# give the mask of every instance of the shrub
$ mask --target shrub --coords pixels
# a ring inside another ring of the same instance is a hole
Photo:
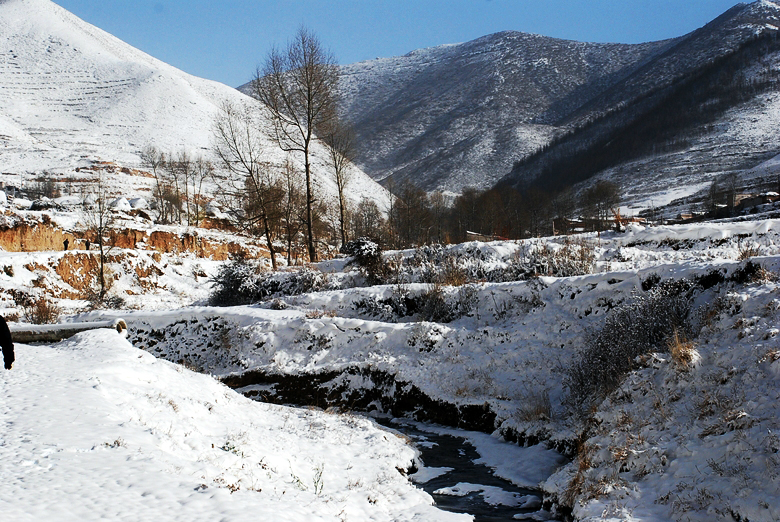
[[[596,258],[594,245],[586,241],[567,237],[562,244],[557,247],[548,243],[538,243],[519,250],[515,254],[507,267],[491,273],[488,279],[497,282],[526,280],[532,278],[542,276],[569,277],[593,273]]]
[[[760,255],[760,247],[756,244],[743,244],[741,240],[738,243],[738,255],[737,259],[741,261],[749,260],[753,257]]]
[[[260,266],[241,256],[231,262],[222,265],[217,273],[210,279],[214,286],[210,298],[210,304],[217,306],[227,306],[253,303],[257,292],[255,284],[259,276]]]
[[[473,281],[468,271],[459,264],[454,256],[447,256],[444,261],[436,279],[436,282],[446,286],[462,286]]]
[[[287,296],[298,295],[323,289],[327,283],[327,278],[322,272],[306,267],[288,272],[268,272],[265,267],[255,261],[239,258],[231,262],[224,264],[211,280],[214,285],[209,301],[212,306],[232,306],[256,303],[264,300]]]
[[[426,291],[419,294],[416,299],[420,317],[422,320],[432,322],[449,322],[453,320],[455,310],[447,303],[446,296],[440,285],[434,284]]]
[[[387,264],[384,262],[381,249],[378,243],[370,238],[363,237],[347,242],[342,249],[342,252],[353,257],[347,264],[349,266],[357,266],[366,279],[366,282],[370,285],[381,284],[385,282],[389,271]]]
[[[698,322],[691,312],[693,293],[698,287],[689,279],[661,281],[644,295],[636,295],[633,300],[617,307],[608,315],[602,328],[588,338],[574,363],[566,372],[563,383],[568,392],[564,403],[575,413],[583,414],[618,387],[627,373],[632,369],[635,358],[656,351],[667,351],[674,336],[679,335],[686,339],[693,339],[698,332]]]
[[[668,342],[668,349],[673,362],[678,370],[684,371],[688,369],[693,362],[696,351],[695,350],[695,343],[687,340],[676,331],[675,331],[673,336]]]
[[[59,319],[62,310],[56,305],[51,302],[45,297],[41,297],[27,301],[22,304],[24,321],[33,324],[49,324],[56,323]]]
[[[522,398],[521,403],[515,415],[518,420],[527,422],[540,421],[549,421],[552,417],[552,408],[549,394],[547,390],[542,389],[533,391],[527,394]]]
[[[461,286],[454,296],[448,296],[440,285],[433,284],[426,290],[416,294],[409,291],[407,287],[400,285],[394,288],[390,297],[381,299],[372,296],[361,299],[353,304],[353,308],[361,314],[384,321],[396,321],[401,318],[416,316],[419,320],[432,322],[447,323],[469,314],[477,304],[478,296],[476,289],[470,285]]]
[[[730,280],[739,284],[758,283],[771,281],[775,279],[774,274],[767,270],[759,263],[748,260],[731,275]]]

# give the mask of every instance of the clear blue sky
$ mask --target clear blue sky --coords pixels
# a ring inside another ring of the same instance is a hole
[[[273,45],[284,45],[302,23],[314,31],[342,64],[380,57],[400,55],[419,48],[466,41],[503,30],[515,30],[580,41],[637,43],[680,36],[700,27],[739,2],[732,0],[274,0],[186,0],[53,0],[76,15],[159,59],[192,74],[236,86],[247,82]]]

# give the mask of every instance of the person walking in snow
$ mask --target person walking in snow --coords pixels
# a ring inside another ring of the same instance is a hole
[[[10,331],[6,321],[1,315],[0,318],[0,345],[2,349],[5,369],[10,370],[15,359],[14,354],[14,347]]]
[[[69,240],[66,238],[63,242],[63,250],[67,251],[68,250]]]

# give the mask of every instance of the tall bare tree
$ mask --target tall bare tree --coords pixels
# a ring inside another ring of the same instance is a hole
[[[155,184],[153,192],[154,203],[158,213],[157,220],[159,222],[166,223],[167,221],[165,200],[164,196],[165,192],[164,172],[168,161],[167,156],[153,145],[148,145],[141,151],[141,161],[142,167],[151,170],[155,180]]]
[[[313,262],[317,260],[312,214],[315,201],[312,186],[310,156],[312,144],[317,139],[315,131],[320,128],[326,128],[330,120],[335,117],[335,94],[338,77],[334,55],[323,47],[316,35],[302,26],[283,51],[275,48],[270,51],[263,67],[258,69],[252,85],[252,95],[265,104],[270,111],[278,144],[285,151],[302,153],[304,157],[306,192],[306,216],[308,258]]]
[[[355,156],[355,137],[353,129],[345,122],[337,117],[332,117],[327,127],[323,128],[320,132],[329,147],[329,157],[337,188],[340,236],[342,247],[346,244],[347,240],[348,217],[346,195],[346,189],[351,180],[353,173],[351,166]]]
[[[115,242],[114,226],[115,222],[115,215],[110,206],[110,194],[101,174],[97,173],[94,179],[90,180],[89,185],[85,187],[87,195],[85,199],[84,220],[88,228],[90,241],[98,245],[99,259],[96,276],[98,290],[89,298],[96,303],[103,303],[111,286],[110,275],[106,266],[107,257]]]
[[[298,256],[297,251],[298,237],[301,232],[302,224],[306,219],[302,219],[305,214],[305,203],[304,198],[299,189],[299,172],[297,172],[290,158],[287,158],[282,167],[282,180],[285,189],[282,207],[283,218],[282,225],[282,231],[287,247],[287,263],[290,267],[294,259],[297,261]]]
[[[214,150],[223,167],[231,174],[221,193],[223,203],[246,228],[260,230],[266,239],[273,269],[277,268],[274,231],[279,227],[273,222],[281,218],[279,208],[282,200],[279,186],[274,182],[271,165],[263,160],[263,148],[257,132],[257,123],[249,107],[240,107],[224,102],[214,124]]]

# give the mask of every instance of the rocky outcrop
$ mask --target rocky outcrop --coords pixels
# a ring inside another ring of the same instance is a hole
[[[83,249],[85,244],[82,238],[75,234],[69,233],[49,223],[36,223],[20,222],[12,226],[0,227],[0,249],[11,252],[26,252],[56,250],[63,250],[63,242],[67,239],[69,243],[69,249]]]
[[[192,253],[199,257],[221,260],[225,260],[240,253],[250,257],[267,257],[268,253],[265,247],[248,240],[243,243],[232,241],[221,241],[204,237],[194,230],[182,233],[160,230],[152,231],[127,228],[113,231],[111,243],[114,248],[149,250],[169,254]],[[67,232],[53,224],[50,220],[45,219],[41,222],[18,221],[11,226],[0,227],[0,249],[11,252],[57,251],[64,249],[63,242],[68,240],[68,250],[84,250],[88,239],[95,245],[95,240],[91,231]]]

